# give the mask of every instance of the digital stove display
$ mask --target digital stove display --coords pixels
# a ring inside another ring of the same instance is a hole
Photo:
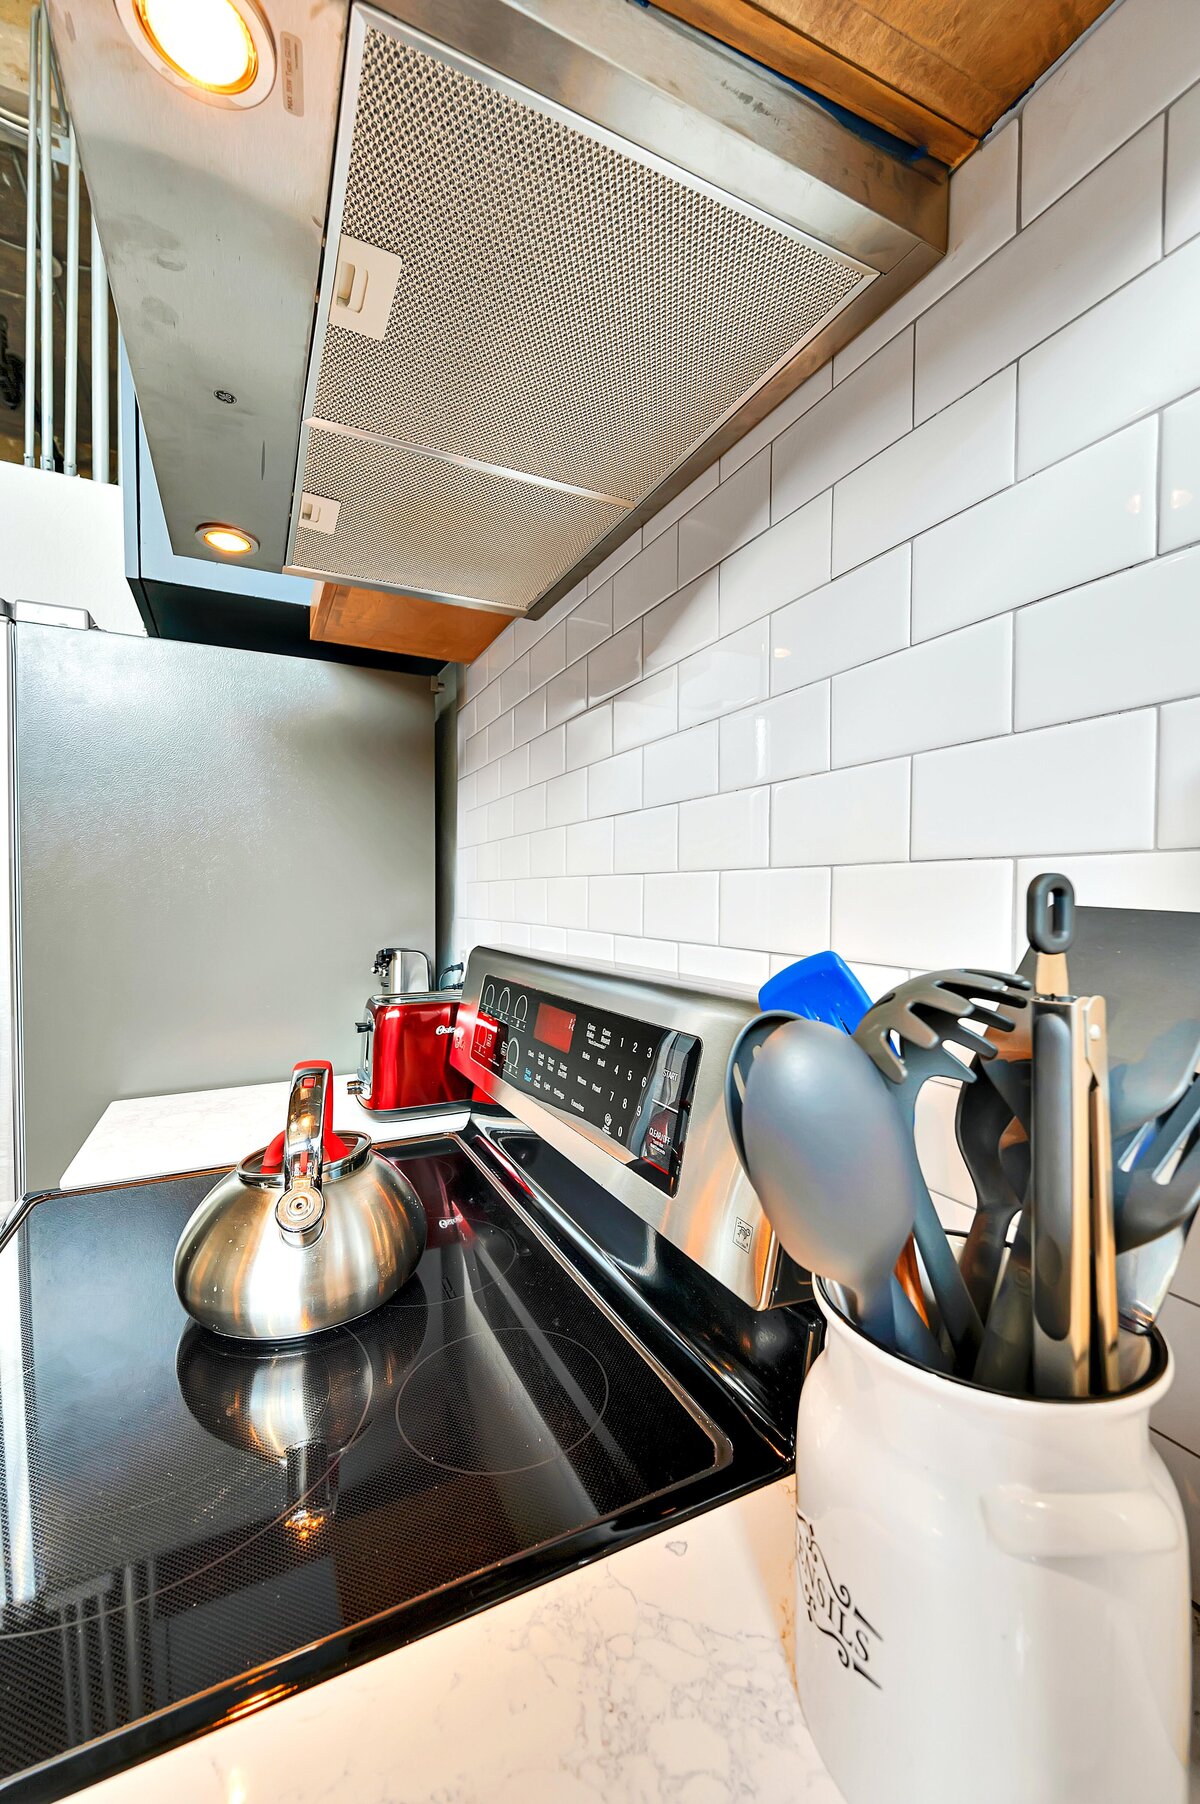
[[[504,1081],[535,1096],[539,1102],[596,1129],[617,1156],[622,1148],[646,1180],[672,1194],[676,1187],[700,1047],[696,1037],[592,1008],[576,1009],[567,1001],[489,974],[484,979],[471,1051],[473,1059]]]

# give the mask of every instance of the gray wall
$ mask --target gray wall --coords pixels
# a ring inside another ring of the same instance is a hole
[[[340,1070],[355,1063],[355,1023],[370,987],[370,961],[378,945],[399,942],[434,951],[433,704],[427,679],[161,640],[23,626],[15,631],[26,1177],[28,1188],[53,1186],[111,1099],[278,1080],[303,1056],[329,1057]]]

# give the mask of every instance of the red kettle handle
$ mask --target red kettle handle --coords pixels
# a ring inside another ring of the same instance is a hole
[[[333,1130],[327,1101],[327,1111],[322,1124],[322,1139],[324,1160],[329,1161],[345,1158],[351,1149]],[[268,1145],[262,1157],[261,1169],[265,1174],[282,1170],[285,1134],[282,1130]],[[327,1100],[332,1092],[333,1076],[332,1066],[329,1061],[303,1060],[293,1067],[293,1075],[302,1069],[321,1068],[326,1072],[328,1081]]]

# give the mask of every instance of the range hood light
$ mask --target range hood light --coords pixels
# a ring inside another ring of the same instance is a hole
[[[227,556],[241,556],[258,549],[258,541],[252,536],[239,529],[219,523],[206,523],[196,529],[196,537],[210,549]]]
[[[251,107],[265,98],[274,82],[275,56],[271,33],[254,0],[137,0],[116,0],[117,10],[133,42],[150,64],[174,83],[198,97],[220,105]]]

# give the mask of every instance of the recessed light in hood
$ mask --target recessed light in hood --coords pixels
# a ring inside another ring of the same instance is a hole
[[[117,10],[126,29],[139,51],[167,78],[207,100],[221,104],[248,106],[257,104],[271,89],[275,72],[274,48],[268,26],[252,0],[181,0],[116,0]]]

